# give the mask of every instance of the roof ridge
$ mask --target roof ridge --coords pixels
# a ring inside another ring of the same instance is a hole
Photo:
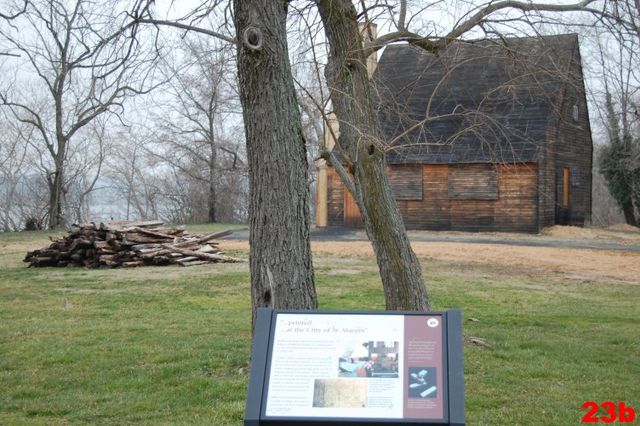
[[[556,39],[571,39],[578,43],[579,34],[575,32],[571,32],[569,33],[541,35],[521,36],[497,37],[488,37],[473,39],[458,39],[451,42],[447,47],[461,45],[477,45],[484,42],[498,42],[531,41],[537,40],[541,41]],[[414,49],[432,55],[432,53],[410,43],[398,42],[386,46],[385,49]],[[495,45],[504,45],[504,43],[495,43]]]

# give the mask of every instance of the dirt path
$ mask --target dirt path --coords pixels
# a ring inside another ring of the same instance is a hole
[[[530,270],[533,272],[557,274],[566,279],[584,281],[616,282],[640,285],[640,253],[634,252],[547,247],[534,247],[452,242],[426,242],[416,241],[411,244],[419,257],[459,263],[479,263]],[[314,241],[311,246],[314,253],[334,254],[340,256],[352,256],[369,257],[374,255],[370,242],[357,241]],[[228,250],[248,250],[248,241],[221,241],[221,248]]]

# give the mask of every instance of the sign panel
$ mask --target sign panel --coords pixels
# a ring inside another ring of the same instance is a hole
[[[269,326],[257,324],[254,342],[252,369],[245,424],[286,424],[288,419],[291,423],[328,424],[341,420],[339,424],[349,424],[350,419],[356,424],[364,419],[380,421],[384,424],[393,423],[449,424],[449,394],[447,313],[397,313],[326,312],[310,311],[292,312],[263,310],[256,321],[268,320]],[[259,335],[265,336],[266,342],[260,343]]]

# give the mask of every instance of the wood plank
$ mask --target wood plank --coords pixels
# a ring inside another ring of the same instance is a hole
[[[387,167],[387,173],[393,194],[396,200],[422,200],[423,196],[422,169],[422,165],[395,165]]]
[[[499,189],[500,197],[496,204],[496,213],[495,222],[496,229],[503,231],[535,231],[537,227],[538,206],[537,185],[537,166],[533,164],[522,164],[518,165],[499,165]]]
[[[344,191],[344,225],[348,226],[359,227],[363,227],[363,222],[361,214],[355,200],[351,194],[345,186]]]
[[[332,226],[339,226],[344,225],[344,186],[337,172],[331,167],[327,167],[327,200],[328,220],[328,224]]]
[[[494,165],[488,164],[466,164],[464,165],[454,165],[449,168],[448,183],[448,195],[451,200],[498,200],[498,174]]]

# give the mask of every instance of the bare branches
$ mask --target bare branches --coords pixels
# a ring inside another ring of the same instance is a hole
[[[515,10],[522,12],[524,16],[529,13],[556,12],[581,12],[590,13],[596,16],[605,17],[620,20],[603,10],[591,7],[597,0],[585,0],[571,4],[557,4],[526,2],[511,0],[501,0],[503,1],[488,2],[477,8],[476,13],[470,13],[460,21],[445,36],[423,36],[406,29],[402,19],[398,21],[398,31],[389,33],[379,37],[365,46],[365,56],[369,55],[383,47],[391,43],[403,41],[417,46],[431,52],[436,52],[476,28],[481,27],[492,21],[492,16],[500,11]],[[400,18],[403,16],[403,2],[401,2]],[[501,22],[499,18],[494,22]],[[404,4],[405,10],[406,15],[406,4]]]
[[[577,11],[593,13],[599,13],[600,11],[588,7],[597,0],[585,0],[572,4],[553,4],[513,1],[514,0],[503,0],[505,1],[491,2],[484,6],[477,12],[461,23],[444,37],[445,40],[454,40],[458,38],[486,20],[489,16],[498,11],[506,9],[516,9],[522,12],[564,12]]]
[[[143,23],[152,24],[158,26],[166,26],[207,35],[213,37],[217,38],[232,44],[237,44],[237,40],[235,39],[215,31],[204,28],[197,26],[182,23],[173,21],[162,20],[156,19],[140,18],[135,21],[139,23]]]
[[[234,63],[232,45],[210,37],[184,39],[176,48],[177,54],[174,62],[167,58],[162,72],[171,78],[166,91],[154,104],[156,110],[161,111],[155,118],[156,123],[153,130],[158,142],[149,152],[158,162],[171,170],[177,180],[184,184],[175,186],[174,197],[180,197],[183,205],[188,208],[185,212],[175,211],[176,216],[184,215],[183,221],[211,222],[219,220],[238,220],[242,218],[232,214],[230,207],[241,201],[235,198],[234,189],[229,188],[230,182],[241,183],[246,170],[239,142],[231,134],[233,127],[229,124],[238,119],[239,103],[234,79],[228,77],[233,74]]]
[[[235,45],[237,42],[235,37],[198,25],[211,16],[217,16],[220,8],[227,21],[229,12],[230,2],[217,0],[205,0],[198,3],[184,16],[173,19],[161,19],[153,15],[151,5],[154,4],[154,0],[137,0],[130,14],[131,21],[127,26],[137,26],[140,24],[146,24],[151,25],[159,29],[161,27],[169,27],[183,30],[187,33],[196,33],[216,38],[230,44]],[[170,7],[174,6],[173,0]]]
[[[28,0],[23,0],[23,4],[21,9],[13,13],[4,13],[0,12],[0,18],[4,19],[9,21],[15,19],[26,12],[27,7],[28,3]]]
[[[50,227],[62,225],[64,199],[69,183],[65,175],[68,170],[69,149],[73,139],[83,128],[102,115],[122,113],[127,99],[133,96],[148,93],[161,83],[155,81],[153,68],[157,59],[157,52],[145,52],[145,37],[141,37],[136,23],[125,24],[127,14],[114,9],[115,1],[100,5],[86,0],[60,1],[31,0],[26,2],[23,13],[15,17],[11,25],[0,28],[0,36],[13,51],[20,54],[21,61],[16,61],[16,65],[28,69],[39,81],[23,79],[17,81],[11,97],[6,89],[0,92],[0,105],[7,107],[18,121],[33,126],[41,134],[38,143],[45,143],[52,169],[47,178],[50,186],[49,215]],[[145,13],[146,7],[140,7],[137,13]],[[75,178],[72,172],[68,178]]]

